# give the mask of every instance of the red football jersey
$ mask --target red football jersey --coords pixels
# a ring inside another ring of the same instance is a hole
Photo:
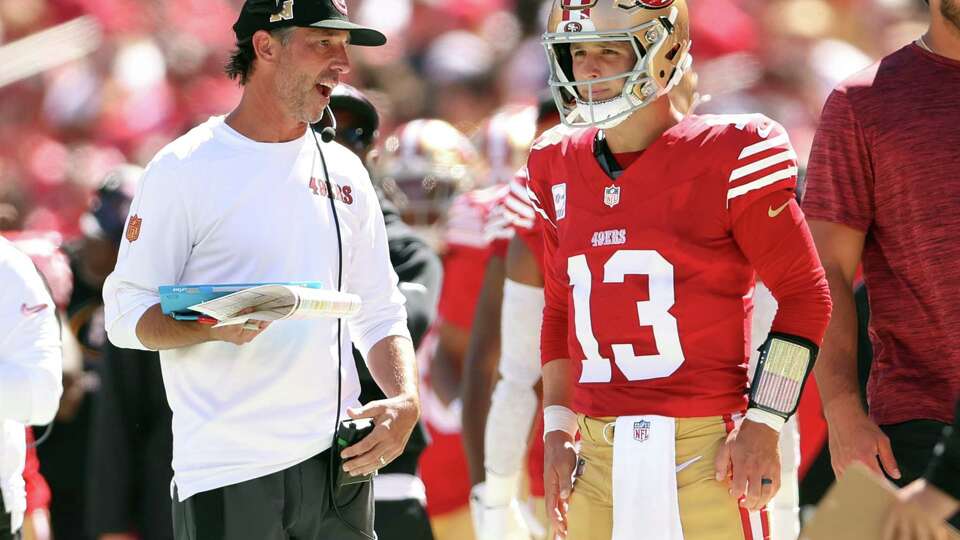
[[[438,309],[441,319],[468,332],[472,325],[474,310],[482,284],[487,262],[492,255],[504,256],[509,237],[493,236],[491,223],[496,217],[494,210],[506,191],[506,185],[498,185],[465,193],[456,198],[449,208],[444,236],[445,251],[443,255],[444,277]]]
[[[555,128],[536,141],[528,162],[531,200],[543,220],[546,301],[541,346],[543,363],[563,357],[575,360],[574,410],[593,416],[649,414],[683,417],[719,415],[745,409],[753,287],[757,271],[782,306],[772,329],[820,342],[829,316],[829,293],[816,252],[794,195],[797,171],[796,155],[782,126],[761,115],[724,116],[690,116],[668,130],[614,180],[601,167],[593,152],[599,130]]]

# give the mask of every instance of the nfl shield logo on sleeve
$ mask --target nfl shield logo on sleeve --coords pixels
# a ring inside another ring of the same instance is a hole
[[[649,437],[649,433],[651,425],[650,421],[641,420],[633,423],[634,439],[639,442],[645,442]]]
[[[620,186],[610,186],[604,189],[604,204],[611,208],[619,204],[620,200]]]

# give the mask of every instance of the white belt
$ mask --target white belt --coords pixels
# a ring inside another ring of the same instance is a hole
[[[425,505],[426,499],[425,486],[419,477],[413,475],[398,473],[390,473],[388,474],[379,474],[374,477],[374,499],[377,501],[395,501],[415,499]]]

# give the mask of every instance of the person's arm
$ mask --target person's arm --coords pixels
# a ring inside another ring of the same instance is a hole
[[[832,465],[836,475],[840,476],[853,462],[862,462],[880,475],[881,467],[894,478],[899,478],[900,473],[888,438],[867,415],[861,404],[857,367],[857,316],[853,287],[854,277],[861,258],[865,237],[864,232],[844,225],[812,219],[810,227],[825,270],[834,304],[833,317],[827,330],[815,370],[824,412],[829,428],[829,445]]]
[[[538,215],[538,222],[542,228],[544,252],[544,306],[541,325],[540,350],[542,370],[544,420],[544,480],[546,512],[553,525],[554,531],[565,537],[567,530],[566,510],[568,500],[573,488],[573,475],[576,468],[577,456],[574,443],[577,430],[576,415],[571,409],[573,391],[572,380],[573,365],[569,356],[568,339],[568,302],[567,289],[560,269],[564,262],[555,260],[558,243],[556,220],[552,209],[542,202],[553,200],[541,191],[538,182],[531,176],[528,192],[531,203]]]
[[[0,418],[36,425],[51,423],[56,413],[62,391],[62,355],[60,329],[53,301],[41,277],[29,258],[4,240],[0,239],[0,307]]]
[[[158,351],[185,347],[211,341],[224,341],[238,345],[242,345],[251,341],[270,325],[270,321],[251,321],[245,325],[230,325],[217,328],[196,322],[176,320],[163,314],[160,304],[154,304],[143,313],[136,325],[136,336],[146,349]]]
[[[344,269],[344,290],[361,296],[361,311],[347,322],[354,345],[364,357],[372,376],[387,397],[346,411],[351,418],[374,418],[375,429],[360,442],[345,449],[341,454],[345,461],[344,470],[354,475],[372,473],[401,454],[420,415],[416,359],[408,328],[403,294],[397,288],[398,279],[390,263],[384,220],[376,195],[367,179],[357,183],[358,195],[355,199],[360,214],[352,245],[344,247],[352,250],[351,265]],[[361,164],[356,161],[357,175],[367,176]]]
[[[388,398],[371,402],[359,408],[346,410],[351,418],[373,418],[375,425],[373,432],[358,443],[345,449],[341,455],[345,460],[344,470],[354,475],[363,475],[371,473],[398,457],[403,451],[414,427],[419,419],[420,409],[415,355],[410,338],[392,335],[384,338],[371,349],[367,356],[367,365],[374,379]]]
[[[495,386],[486,423],[485,436],[486,443],[484,464],[488,481],[487,492],[489,504],[505,504],[504,499],[515,496],[529,436],[540,401],[535,388],[541,377],[539,354],[540,328],[544,303],[544,295],[539,267],[531,252],[519,238],[515,237],[509,247],[507,262],[507,276],[504,287],[501,330],[502,342],[498,370],[500,377]]]
[[[448,406],[460,396],[463,362],[471,335],[465,330],[445,320],[441,320],[437,327],[437,346],[429,361],[430,387],[443,406]]]
[[[770,354],[789,346],[795,354],[805,354],[807,358],[793,360],[792,369],[801,371],[794,377],[780,379],[780,390],[789,389],[793,408],[797,404],[810,364],[814,361],[831,314],[831,301],[827,284],[810,232],[795,198],[792,186],[789,182],[772,192],[760,194],[756,199],[746,201],[748,206],[738,208],[739,199],[730,202],[731,211],[735,216],[731,233],[742,251],[776,300],[779,305],[766,346]],[[762,389],[763,379],[755,377],[752,392],[753,397],[745,419],[718,456],[718,480],[725,480],[732,473],[732,494],[735,499],[745,494],[744,507],[755,510],[763,506],[778,492],[781,477],[778,446],[779,432],[785,421],[784,417],[763,409],[757,402],[767,398]],[[781,411],[786,414],[792,413],[791,404],[781,401]],[[788,358],[781,355],[778,359],[768,358],[767,362],[791,362]],[[782,400],[789,399],[781,393]]]
[[[500,349],[501,311],[505,266],[503,257],[494,254],[489,260],[484,276],[484,280],[474,314],[472,330],[464,361],[463,372],[459,391],[462,399],[462,410],[461,414],[463,446],[467,460],[471,486],[484,481],[484,434]]]
[[[870,135],[859,122],[855,99],[851,99],[850,91],[842,87],[833,91],[824,105],[819,126],[813,142],[807,173],[807,186],[803,205],[826,275],[834,304],[834,313],[826,333],[815,370],[829,432],[828,442],[834,473],[840,476],[852,462],[860,461],[879,474],[882,466],[894,479],[900,476],[888,439],[866,414],[859,396],[857,370],[857,319],[853,289],[853,276],[860,261],[867,235],[873,225],[875,202],[873,151],[875,146]]]

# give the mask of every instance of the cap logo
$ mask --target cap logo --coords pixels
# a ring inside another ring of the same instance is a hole
[[[270,16],[270,22],[273,23],[290,20],[294,19],[294,0],[284,0],[283,2],[281,11]]]
[[[345,0],[331,0],[332,5],[340,12],[345,16],[349,15],[348,14],[348,8]]]
[[[641,7],[648,9],[661,9],[669,6],[673,4],[675,0],[622,0],[616,5],[618,7],[629,10]]]

